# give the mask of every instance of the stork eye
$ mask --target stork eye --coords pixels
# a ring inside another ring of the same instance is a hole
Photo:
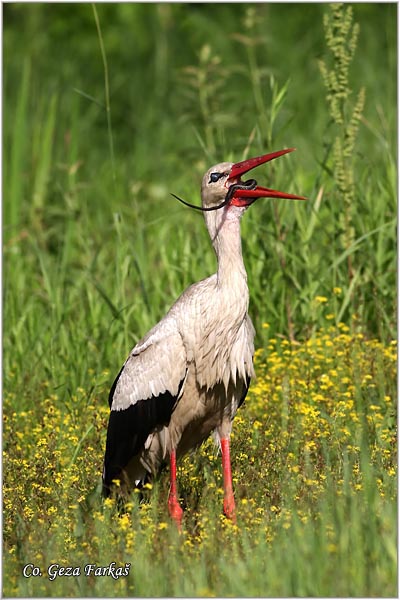
[[[213,183],[217,182],[220,178],[224,176],[224,173],[217,172],[213,172],[212,174],[211,172],[209,183],[213,182]]]

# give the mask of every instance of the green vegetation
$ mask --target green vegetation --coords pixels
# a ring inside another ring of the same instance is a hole
[[[179,469],[180,494],[186,510],[182,535],[170,520],[167,509],[168,477],[166,472],[148,493],[147,503],[139,505],[136,493],[122,514],[118,514],[111,499],[101,504],[97,483],[108,410],[100,398],[105,396],[109,373],[87,372],[86,388],[78,387],[68,399],[44,383],[40,393],[41,401],[26,410],[13,410],[19,399],[14,391],[5,397],[5,429],[7,437],[4,450],[5,557],[5,594],[29,597],[54,595],[161,596],[393,596],[396,592],[396,440],[395,391],[396,343],[386,347],[376,340],[366,340],[362,334],[351,335],[345,323],[338,328],[329,327],[309,341],[297,345],[271,337],[265,348],[256,352],[257,380],[252,387],[244,408],[237,417],[232,441],[234,478],[238,515],[237,526],[222,517],[222,481],[220,461],[211,439],[193,456],[185,457]],[[81,566],[91,563],[108,566],[114,560],[118,566],[132,563],[128,578],[60,577],[50,582],[45,571],[50,564]],[[43,577],[22,578],[22,565],[31,563],[42,568]]]
[[[3,438],[4,507],[3,594],[7,596],[396,596],[396,580],[396,230],[396,4],[319,5],[269,4],[73,4],[6,4],[4,8],[4,176],[3,199],[4,415]],[[307,204],[260,200],[242,219],[243,246],[251,297],[250,312],[257,329],[256,380],[234,426],[233,468],[238,509],[237,527],[222,517],[220,461],[211,441],[181,463],[178,476],[186,524],[179,536],[167,516],[168,473],[163,474],[140,505],[136,494],[124,513],[118,515],[111,500],[103,504],[98,493],[108,413],[106,394],[129,349],[164,313],[187,285],[215,271],[215,261],[201,216],[175,202],[169,191],[198,203],[200,176],[214,162],[245,157],[292,146],[298,151],[254,173],[260,184],[308,196]],[[47,577],[47,565],[110,564],[132,563],[129,577]],[[44,576],[23,578],[22,567],[29,562],[41,567]]]

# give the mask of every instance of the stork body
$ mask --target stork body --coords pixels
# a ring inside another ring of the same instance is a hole
[[[240,222],[242,215],[255,198],[265,196],[293,198],[300,198],[265,188],[256,187],[256,181],[241,182],[240,174],[289,150],[239,163],[222,163],[211,168],[204,176],[202,186],[202,202],[207,227],[218,261],[217,273],[189,287],[179,298],[166,315],[132,350],[111,389],[109,399],[111,411],[108,429],[103,475],[103,489],[105,496],[111,492],[113,480],[120,479],[122,491],[126,491],[157,473],[162,465],[169,459],[171,483],[169,502],[170,515],[180,524],[182,513],[178,500],[176,481],[176,459],[202,443],[214,431],[221,446],[224,481],[224,513],[231,518],[235,518],[235,506],[232,488],[229,441],[233,419],[238,408],[244,400],[253,374],[254,328],[248,313],[249,293],[241,249]]]

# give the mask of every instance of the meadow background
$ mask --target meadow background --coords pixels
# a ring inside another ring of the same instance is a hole
[[[106,4],[3,4],[3,596],[397,596],[396,411],[396,337],[397,55],[396,4]],[[237,526],[223,518],[220,459],[211,442],[181,463],[178,476],[186,523],[179,536],[167,514],[168,473],[163,474],[140,505],[136,494],[124,512],[118,514],[112,501],[100,502],[99,487],[108,416],[107,391],[131,347],[164,313],[187,285],[215,271],[215,260],[201,215],[176,203],[169,191],[198,203],[200,178],[209,165],[294,146],[298,151],[256,171],[259,184],[308,196],[308,203],[260,201],[243,217],[243,248],[251,296],[250,313],[256,326],[256,380],[236,421],[233,438],[233,469],[238,511]],[[50,582],[46,569],[51,564],[82,566],[89,563],[106,564],[131,565],[129,577],[59,577]],[[30,562],[41,569],[43,576],[23,578],[22,567]]]

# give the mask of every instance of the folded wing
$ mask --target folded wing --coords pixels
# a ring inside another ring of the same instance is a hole
[[[108,428],[103,475],[103,492],[108,495],[113,480],[118,478],[131,459],[141,451],[148,436],[157,429],[168,424],[172,413],[182,393],[187,370],[187,361],[185,348],[182,339],[173,322],[162,321],[149,332],[145,338],[135,346],[118,375],[110,391],[109,400],[111,410]]]

